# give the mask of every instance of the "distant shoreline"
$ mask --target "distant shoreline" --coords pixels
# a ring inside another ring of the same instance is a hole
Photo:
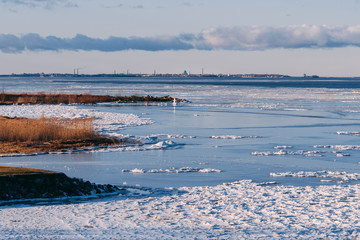
[[[132,74],[128,73],[128,74],[121,73],[117,74],[107,74],[103,73],[99,74],[81,74],[59,73],[26,73],[18,74],[12,73],[14,74],[0,74],[0,77],[81,77],[85,78],[88,77],[107,77],[112,78],[135,77],[159,78],[207,78],[211,77],[222,78],[245,78],[243,79],[252,78],[294,78],[294,76],[285,75],[279,74],[177,74],[173,73],[159,74],[142,74],[138,73]],[[316,74],[311,76],[307,76],[306,78],[320,78]]]
[[[282,74],[259,74],[255,73],[247,74],[225,74],[221,73],[217,74],[187,74],[182,73],[182,74],[175,73],[155,74],[128,73],[115,73],[111,74],[101,73],[95,74],[59,73],[22,73],[20,74],[14,73],[10,74],[0,74],[0,78],[3,77],[33,77],[44,78],[42,77],[51,78],[57,78],[59,77],[66,78],[124,78],[181,78],[185,79],[192,78],[210,78],[233,79],[360,79],[360,76],[347,76],[349,77],[341,76],[343,77],[328,76],[308,75],[304,74],[303,76],[294,76]]]

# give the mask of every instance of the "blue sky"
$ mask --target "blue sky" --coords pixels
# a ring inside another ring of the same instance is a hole
[[[103,73],[122,72],[151,73],[155,70],[159,73],[189,71],[193,73],[200,73],[202,68],[208,73],[275,73],[295,75],[316,74],[323,76],[360,76],[360,25],[359,20],[360,0],[195,0],[190,1],[174,0],[4,0],[0,0],[0,73],[45,72],[72,72],[74,68],[79,68],[81,73]]]

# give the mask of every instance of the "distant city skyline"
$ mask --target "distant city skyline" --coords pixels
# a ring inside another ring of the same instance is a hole
[[[185,70],[198,74],[204,72],[210,74],[234,74],[238,73],[279,74],[300,76],[304,74],[326,76],[360,76],[360,24],[358,18],[360,7],[360,0],[341,1],[337,0],[305,0],[301,1],[289,0],[223,0],[196,0],[192,1],[164,0],[76,0],[72,1],[64,0],[0,0],[0,74],[45,72],[50,73],[70,73],[74,69],[90,74],[119,72],[146,73],[181,73]]]

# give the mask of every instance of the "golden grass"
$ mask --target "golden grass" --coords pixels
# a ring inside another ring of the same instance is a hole
[[[0,176],[6,176],[23,175],[42,174],[50,174],[59,173],[57,172],[47,170],[37,169],[32,168],[14,167],[0,166]]]
[[[64,141],[76,139],[85,139],[98,137],[94,130],[93,123],[93,118],[78,119],[70,120],[62,120],[58,118],[49,118],[41,117],[40,119],[12,118],[0,118],[0,141],[7,142],[24,142],[29,141],[34,142],[40,142],[57,140]]]
[[[121,139],[104,137],[95,132],[93,124],[94,119],[90,118],[69,120],[62,120],[58,118],[48,118],[42,117],[38,119],[14,118],[2,117],[0,115],[0,154],[11,154],[18,153],[25,154],[43,152],[65,151],[97,146],[122,145],[126,143]]]

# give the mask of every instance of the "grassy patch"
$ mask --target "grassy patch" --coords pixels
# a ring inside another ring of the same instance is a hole
[[[23,175],[42,174],[52,174],[57,173],[57,172],[46,170],[30,168],[16,167],[14,167],[0,166],[0,176],[6,176]]]

